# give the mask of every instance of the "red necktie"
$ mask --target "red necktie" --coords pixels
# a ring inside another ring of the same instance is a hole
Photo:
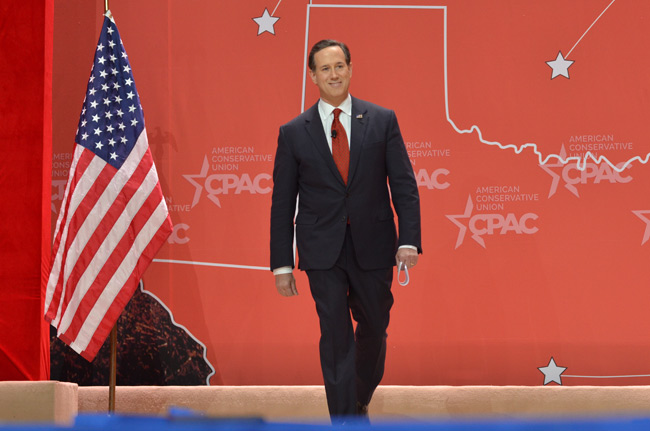
[[[337,108],[333,111],[334,117],[331,130],[332,142],[332,153],[334,161],[345,183],[347,184],[350,154],[348,140],[346,133],[344,128],[339,120],[339,115],[342,111]]]

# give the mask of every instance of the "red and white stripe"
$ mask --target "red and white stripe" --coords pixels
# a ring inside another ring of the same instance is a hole
[[[87,359],[92,360],[134,292],[144,271],[171,232],[172,226],[144,129],[128,157],[119,170],[108,164],[89,150],[77,144],[55,232],[53,251],[53,263],[46,291],[45,318],[57,328],[58,337]]]

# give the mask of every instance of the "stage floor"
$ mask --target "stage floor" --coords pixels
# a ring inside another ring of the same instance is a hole
[[[332,429],[328,418],[324,390],[321,386],[220,386],[204,387],[158,386],[116,387],[116,415],[108,415],[108,387],[78,387],[74,384],[57,382],[0,382],[0,431],[12,429],[69,429],[90,430],[119,429],[123,431],[147,429],[282,430],[286,429],[303,430]],[[650,430],[650,386],[600,387],[590,386],[379,386],[369,409],[373,429],[398,430],[577,430],[605,430],[613,429],[625,431]],[[347,429],[367,429],[367,424],[347,424]]]
[[[546,417],[638,415],[650,415],[650,386],[599,387],[595,386],[379,386],[369,407],[371,418],[395,419],[402,420],[428,418],[445,419],[463,417]],[[140,387],[118,387],[116,393],[116,411],[122,413],[156,415],[165,415],[171,407],[180,407],[198,411],[213,417],[259,417],[269,420],[303,419],[324,420],[328,418],[324,389],[320,386],[270,386]],[[79,387],[79,413],[105,412],[108,404],[108,389],[104,387]]]

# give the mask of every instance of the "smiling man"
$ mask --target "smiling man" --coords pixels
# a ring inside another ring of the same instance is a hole
[[[350,96],[349,92],[352,70],[350,51],[344,43],[332,40],[322,40],[314,45],[309,54],[309,73],[320,94],[320,100],[308,110],[280,128],[273,177],[274,182],[271,213],[271,264],[278,292],[285,297],[298,294],[293,273],[294,216],[298,197],[298,213],[294,220],[300,270],[306,271],[320,322],[320,358],[330,415],[335,422],[356,415],[365,416],[373,393],[383,376],[389,315],[393,302],[391,288],[394,265],[405,265],[410,269],[416,265],[421,251],[420,212],[418,189],[394,112]],[[395,227],[393,207],[398,216],[399,237]],[[354,331],[350,313],[357,323]]]

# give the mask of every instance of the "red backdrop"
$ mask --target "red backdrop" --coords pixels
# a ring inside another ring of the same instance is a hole
[[[538,385],[546,382],[541,370],[552,358],[564,371],[562,384],[648,384],[650,377],[650,324],[646,318],[650,220],[649,168],[636,160],[620,173],[611,167],[650,152],[649,89],[650,61],[642,49],[650,40],[646,25],[650,4],[643,0],[515,1],[447,0],[443,2],[413,0],[408,9],[386,0],[333,1],[329,8],[303,1],[112,1],[111,6],[131,62],[142,103],[150,142],[176,230],[145,275],[145,286],[171,310],[175,320],[206,346],[207,358],[216,371],[211,384],[319,384],[318,325],[305,276],[297,274],[299,296],[288,299],[277,295],[267,266],[271,175],[278,127],[298,114],[305,107],[317,101],[317,91],[304,74],[305,49],[324,37],[344,40],[351,48],[354,67],[351,94],[396,110],[419,184],[422,203],[424,252],[408,287],[395,286],[385,384],[441,384]],[[101,20],[101,2],[72,0],[58,4],[55,12],[53,208],[60,204],[78,117]],[[587,160],[582,170],[551,157],[543,167],[535,150],[543,156],[582,157],[587,150],[608,160]],[[557,53],[574,62],[552,80]],[[256,21],[266,10],[278,20]]]

